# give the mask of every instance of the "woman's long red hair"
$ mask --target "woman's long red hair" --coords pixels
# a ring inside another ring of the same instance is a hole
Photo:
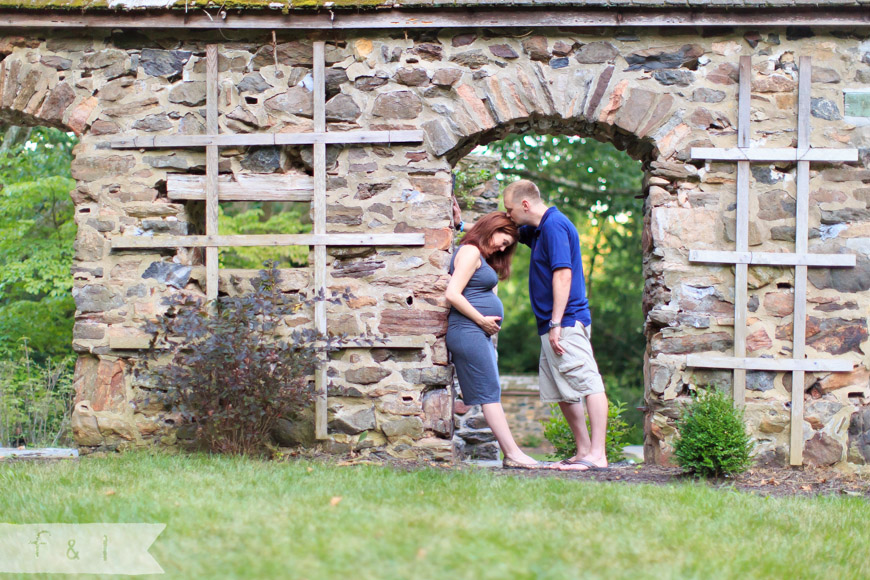
[[[466,234],[459,245],[472,245],[478,248],[487,262],[497,272],[499,280],[506,280],[510,275],[511,262],[517,246],[518,236],[518,228],[504,212],[492,212],[480,218]],[[499,232],[507,234],[513,239],[513,243],[502,251],[491,252],[492,242],[494,235]]]

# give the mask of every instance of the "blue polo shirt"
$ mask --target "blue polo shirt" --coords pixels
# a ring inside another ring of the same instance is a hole
[[[532,308],[536,318],[539,335],[548,334],[553,308],[553,290],[552,279],[554,270],[569,267],[572,271],[572,282],[569,296],[561,326],[573,327],[578,320],[586,326],[591,325],[591,316],[587,300],[578,231],[568,218],[555,207],[551,207],[546,211],[537,227],[525,226],[519,227],[519,242],[531,246],[531,259],[529,275],[529,290]]]

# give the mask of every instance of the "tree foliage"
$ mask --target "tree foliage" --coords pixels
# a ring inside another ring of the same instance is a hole
[[[302,203],[253,202],[225,204],[220,207],[219,226],[221,234],[226,235],[298,234],[311,232],[312,226],[309,214],[310,204]],[[308,248],[304,246],[290,246],[286,247],[236,247],[222,251],[220,255],[220,264],[222,268],[257,269],[266,261],[274,261],[285,267],[305,267],[308,263]]]
[[[64,356],[71,352],[71,334],[75,307],[71,296],[72,278],[70,274],[76,228],[73,218],[74,209],[69,193],[75,184],[70,175],[72,150],[77,140],[71,135],[55,129],[38,128],[31,131],[26,141],[7,147],[0,146],[0,264],[0,356],[18,352],[22,338],[28,338],[35,360],[41,360],[48,356]]]

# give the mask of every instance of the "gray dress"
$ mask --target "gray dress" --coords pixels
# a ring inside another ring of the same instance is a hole
[[[484,332],[478,325],[454,308],[451,308],[448,318],[448,328],[446,336],[446,345],[452,356],[462,394],[463,402],[468,405],[500,402],[500,387],[495,348],[491,337]],[[463,295],[482,315],[504,317],[503,304],[493,291],[498,281],[497,273],[485,260],[481,259],[482,264],[473,274],[463,291]],[[456,250],[450,263],[449,274],[453,275]]]

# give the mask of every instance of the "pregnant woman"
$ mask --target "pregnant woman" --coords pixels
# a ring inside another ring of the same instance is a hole
[[[498,332],[503,315],[503,305],[494,291],[498,281],[508,279],[512,257],[516,249],[518,234],[517,228],[504,212],[495,212],[482,217],[465,236],[451,261],[449,272],[451,276],[445,295],[452,307],[449,314],[446,340],[458,377],[464,404],[469,405],[481,405],[486,421],[493,432],[504,454],[503,467],[508,468],[531,469],[542,467],[539,463],[521,451],[511,434],[500,399],[500,384],[492,335]]]

